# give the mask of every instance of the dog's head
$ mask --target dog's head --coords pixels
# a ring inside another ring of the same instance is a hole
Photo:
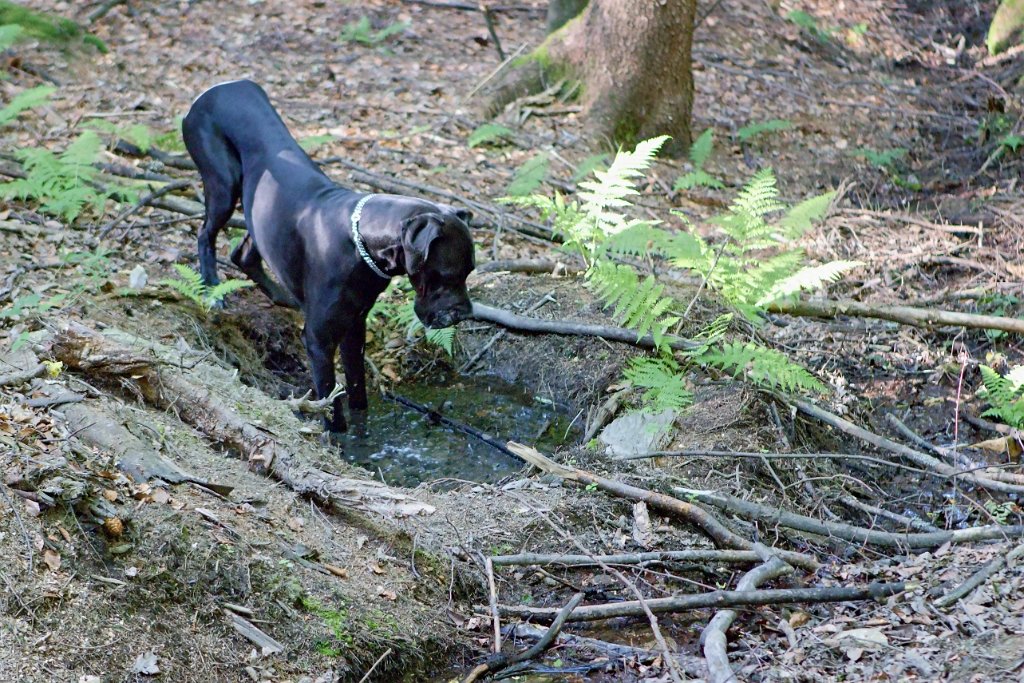
[[[445,206],[438,212],[423,213],[408,219],[403,226],[402,241],[406,271],[416,291],[414,310],[418,318],[427,328],[444,328],[455,324],[469,316],[472,307],[466,287],[466,279],[475,266],[474,247],[468,226],[470,212]]]

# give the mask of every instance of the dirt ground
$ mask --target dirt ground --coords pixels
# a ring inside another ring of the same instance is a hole
[[[449,474],[396,494],[425,505],[416,515],[324,503],[293,491],[168,408],[148,404],[131,375],[114,381],[69,370],[0,388],[0,581],[0,681],[326,681],[460,680],[492,647],[484,557],[524,552],[605,553],[713,547],[696,529],[653,511],[649,535],[639,542],[632,503],[526,470],[485,483]],[[726,188],[671,191],[687,162],[660,160],[637,202],[640,214],[682,225],[668,210],[680,210],[702,231],[758,168],[773,166],[787,201],[842,187],[838,208],[803,244],[814,260],[855,259],[866,264],[827,292],[834,297],[1022,317],[1024,233],[1020,154],[997,152],[1002,137],[1020,133],[1020,58],[984,63],[983,34],[997,2],[771,2],[699,2],[695,52],[694,132],[714,126],[717,144],[706,167]],[[480,13],[400,1],[156,1],[115,6],[91,27],[110,52],[29,42],[4,55],[3,101],[28,86],[56,83],[50,104],[0,130],[5,169],[25,146],[63,149],[91,118],[173,132],[193,99],[214,82],[250,77],[264,86],[297,138],[331,135],[312,155],[331,162],[326,171],[340,183],[369,191],[390,180],[416,184],[408,192],[446,201],[432,187],[492,206],[521,164],[541,150],[553,153],[548,190],[572,191],[577,164],[598,150],[570,103],[544,102],[510,108],[498,120],[515,131],[511,145],[469,148],[465,139],[481,123],[479,90],[500,63]],[[275,402],[308,387],[299,316],[271,306],[251,289],[233,295],[225,312],[208,314],[153,284],[173,274],[171,263],[194,263],[197,218],[148,207],[97,238],[118,208],[64,226],[19,201],[0,208],[0,308],[27,294],[75,293],[52,310],[0,318],[0,375],[47,358],[46,347],[72,321],[178,351],[165,370],[199,384],[217,377],[219,396],[249,420],[338,476],[373,481],[384,474],[354,468],[336,449],[321,447],[318,427]],[[724,520],[744,538],[816,554],[824,566],[771,584],[778,588],[909,581],[908,592],[882,601],[745,607],[731,630],[729,656],[740,680],[1024,681],[1024,579],[1019,562],[949,609],[932,602],[1020,542],[1019,537],[912,552],[878,549],[731,517]],[[368,346],[375,382],[394,390],[449,382],[453,372],[491,343],[471,372],[515,385],[575,425],[555,459],[646,489],[714,489],[817,518],[903,532],[888,519],[842,506],[848,495],[943,528],[1022,523],[1019,499],[867,463],[687,457],[617,462],[578,440],[595,409],[618,387],[633,348],[589,338],[505,334],[476,322],[461,324],[454,356],[407,342],[402,329],[372,325]],[[852,316],[829,321],[778,315],[759,332],[831,384],[830,409],[891,438],[890,413],[933,444],[973,443],[994,435],[965,421],[982,410],[977,365],[1021,363],[1020,338],[974,330],[926,329]],[[878,453],[740,382],[693,373],[694,406],[676,419],[666,447],[673,450]],[[646,618],[567,626],[567,632],[636,648],[628,655],[563,643],[516,680],[671,680]],[[469,279],[474,300],[520,312],[544,318],[609,323],[607,314],[576,277],[479,272]],[[558,608],[579,590],[593,603],[634,599],[630,589],[604,569],[500,567],[494,571],[499,603]],[[84,441],[72,418],[84,406],[190,474],[194,483],[138,482],[123,474],[114,451]],[[676,564],[617,567],[648,599],[732,587],[746,569],[736,564]],[[478,260],[568,257],[516,228],[538,217],[502,208],[474,221]],[[660,629],[689,677],[704,677],[699,640],[712,609],[659,615]],[[536,46],[544,37],[544,2],[528,0],[494,16],[506,52]],[[197,199],[196,173],[111,149],[105,161],[194,181],[180,196]],[[407,28],[377,46],[337,40],[343,27],[366,16],[376,29],[407,21]],[[44,0],[31,5],[83,21],[98,4]],[[788,129],[739,142],[739,128],[775,118],[792,123]],[[719,310],[703,296],[682,334],[699,331]],[[131,271],[141,265],[152,286],[125,297]],[[826,38],[785,18],[794,9],[812,15]],[[272,637],[281,650],[244,636],[240,620]],[[883,168],[865,151],[907,150]],[[29,402],[70,393],[79,397],[61,405]],[[1006,454],[973,455],[988,465],[1006,465]],[[224,496],[203,483],[232,487]],[[469,425],[480,415],[453,414]]]

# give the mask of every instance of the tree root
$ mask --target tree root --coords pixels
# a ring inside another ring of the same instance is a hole
[[[180,418],[214,441],[242,455],[251,465],[283,483],[301,495],[307,495],[323,505],[376,513],[386,516],[406,516],[433,512],[433,507],[377,482],[343,477],[322,470],[311,464],[317,460],[312,447],[283,435],[298,433],[302,425],[290,414],[273,416],[283,424],[279,433],[251,422],[227,403],[232,398],[219,396],[210,382],[220,377],[240,395],[244,393],[248,407],[262,410],[265,418],[278,407],[264,397],[268,405],[257,405],[262,399],[240,385],[230,373],[212,365],[200,363],[188,370],[173,369],[168,361],[158,370],[162,355],[172,359],[174,351],[109,330],[101,334],[77,323],[62,324],[51,345],[50,353],[71,369],[104,379],[110,383],[135,392],[154,407],[176,411]],[[192,378],[202,376],[204,383]]]

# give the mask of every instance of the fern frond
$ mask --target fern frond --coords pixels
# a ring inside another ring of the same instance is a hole
[[[41,105],[46,102],[56,90],[54,86],[38,86],[23,91],[11,99],[9,103],[0,110],[0,126],[8,124],[23,112]]]
[[[24,31],[24,28],[18,24],[12,23],[0,25],[0,51],[6,50],[14,44]]]
[[[664,255],[664,249],[672,240],[673,234],[665,230],[655,227],[656,223],[650,222],[642,222],[610,237],[604,244],[605,250],[610,254],[641,256],[653,254]]]
[[[716,189],[722,189],[726,186],[722,182],[702,169],[699,169],[680,176],[673,185],[673,190],[678,191],[685,191],[700,186],[708,187]]]
[[[634,179],[642,177],[668,136],[661,136],[640,142],[632,152],[619,150],[607,171],[594,170],[596,181],[585,181],[578,184],[581,190],[578,194],[581,205],[581,211],[589,217],[593,223],[592,229],[599,238],[625,230],[630,224],[619,212],[610,209],[621,209],[631,205],[625,198],[637,193],[634,184]],[[596,235],[585,235],[585,239]]]
[[[628,265],[599,261],[588,273],[588,283],[607,308],[614,308],[612,318],[618,323],[638,332],[638,339],[646,334],[651,333],[658,347],[668,327],[679,320],[675,317],[665,317],[675,302],[671,297],[663,296],[665,288],[652,275],[641,281],[636,271]]]
[[[827,211],[836,195],[835,191],[830,191],[803,201],[790,209],[776,224],[782,230],[786,237],[794,239],[801,236],[811,228],[815,222],[824,218]]]
[[[247,280],[233,279],[228,279],[206,290],[205,297],[207,304],[211,306],[222,301],[229,295],[237,291],[245,288],[254,286],[253,282]]]
[[[507,190],[507,194],[511,196],[523,196],[531,194],[540,186],[547,174],[550,163],[550,159],[547,153],[540,153],[525,162],[516,172]]]
[[[1024,385],[1009,376],[1005,377],[986,365],[981,365],[980,369],[982,377],[984,391],[979,393],[987,400],[991,407],[981,415],[997,417],[1010,426],[1017,429],[1024,428]],[[1019,367],[1014,369],[1019,373]]]
[[[669,357],[656,358],[646,357],[638,357],[630,360],[629,365],[624,372],[624,377],[636,387],[644,389],[643,402],[648,409],[658,412],[668,409],[679,411],[692,404],[692,394],[686,387],[685,381],[678,364]]]
[[[456,336],[456,328],[454,327],[439,329],[427,329],[425,336],[427,342],[443,349],[450,356],[454,356],[454,343]]]
[[[790,392],[801,390],[822,393],[826,391],[826,386],[803,367],[793,362],[784,353],[750,342],[730,342],[707,351],[698,358],[699,362],[715,367],[736,377],[743,375],[750,381],[758,385]]]
[[[709,128],[704,131],[693,142],[689,151],[689,156],[691,161],[696,169],[702,169],[712,151],[714,139],[714,128]]]
[[[739,193],[730,208],[731,213],[743,219],[744,227],[749,230],[750,226],[762,223],[765,215],[786,208],[778,200],[778,193],[775,176],[770,168],[765,168],[755,174],[744,188]],[[745,237],[740,235],[736,237]]]
[[[763,307],[773,302],[801,291],[811,291],[819,289],[825,284],[838,281],[843,274],[857,267],[863,266],[864,262],[856,261],[838,260],[815,266],[808,266],[789,276],[775,283],[767,293],[756,302],[756,306]]]

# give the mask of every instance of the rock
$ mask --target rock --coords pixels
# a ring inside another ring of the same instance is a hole
[[[659,413],[649,413],[637,412],[629,413],[614,420],[605,427],[598,438],[606,447],[608,454],[619,457],[633,455],[657,450],[665,444],[670,434],[671,427],[677,415],[675,411],[667,410]]]

